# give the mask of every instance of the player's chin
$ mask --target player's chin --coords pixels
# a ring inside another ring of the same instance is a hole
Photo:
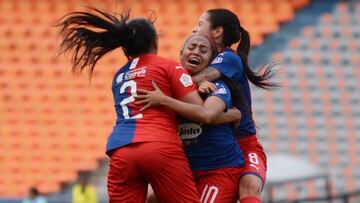
[[[209,64],[204,61],[201,62],[201,63],[197,65],[197,67],[198,71],[202,71],[204,69],[208,66],[208,65]]]
[[[198,69],[198,65],[190,63],[186,63],[186,69],[190,74],[194,74],[197,73],[199,68]]]

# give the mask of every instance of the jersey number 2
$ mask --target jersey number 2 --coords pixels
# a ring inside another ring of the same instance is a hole
[[[137,94],[137,85],[135,81],[134,80],[130,80],[125,82],[124,82],[122,86],[120,88],[120,94],[125,93],[125,92],[128,86],[130,89],[130,96],[123,99],[120,103],[123,113],[123,117],[126,119],[136,119],[141,118],[144,116],[140,113],[130,117],[129,114],[129,109],[127,105],[130,103],[135,101],[134,95],[135,97]]]

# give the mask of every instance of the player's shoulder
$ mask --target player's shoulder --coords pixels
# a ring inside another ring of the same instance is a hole
[[[220,79],[217,79],[212,82],[217,86],[226,86],[226,84],[224,80]]]
[[[154,56],[155,62],[155,63],[163,65],[167,65],[169,67],[174,67],[178,65],[179,65],[179,63],[173,60],[165,58],[166,57],[158,56]]]
[[[229,49],[225,49],[223,52],[219,53],[211,63],[211,65],[217,64],[228,63],[236,63],[241,62],[241,59],[233,50]]]

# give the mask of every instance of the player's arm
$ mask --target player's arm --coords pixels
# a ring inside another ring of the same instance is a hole
[[[215,125],[216,125],[228,123],[236,123],[240,121],[242,115],[240,111],[234,107],[230,109],[225,112],[221,113],[218,118],[217,118],[210,124]]]
[[[155,91],[150,91],[138,89],[139,95],[134,98],[140,100],[134,103],[146,105],[139,111],[144,111],[148,108],[160,105],[168,108],[180,115],[191,120],[195,121],[199,123],[209,124],[213,123],[226,108],[225,103],[219,98],[215,96],[209,96],[204,103],[202,99],[197,91],[194,91],[182,97],[178,100],[168,96],[164,95],[154,82],[153,84]]]
[[[210,65],[199,73],[192,77],[193,81],[195,81],[198,85],[203,81],[213,81],[220,78],[222,74],[232,79],[236,78],[237,75],[241,75],[243,71],[243,65],[241,60],[240,57],[234,56],[226,53],[216,57]]]
[[[221,76],[221,72],[215,68],[211,67],[207,67],[209,68],[206,68],[199,73],[193,76],[192,77],[193,81],[199,85],[204,81],[213,81],[220,78]]]
[[[202,100],[195,91],[178,100],[164,95],[149,95],[149,97],[143,100],[147,101],[141,102],[134,102],[137,104],[145,104],[149,102],[142,110],[142,111],[153,106],[160,105],[164,106],[172,110],[178,114],[184,117],[197,122],[207,124],[215,125],[240,121],[241,117],[241,113],[237,108],[230,109],[226,112],[224,112],[225,106],[224,102],[220,99],[216,97],[212,96],[206,99],[206,100],[201,107]],[[152,92],[145,92],[145,94],[156,94],[158,93]],[[138,99],[144,99],[140,96],[134,97]]]
[[[241,117],[241,112],[237,109],[234,107],[227,111],[220,114],[218,118],[213,122],[211,124],[215,125],[227,123],[234,122],[236,123],[240,121]],[[207,81],[202,81],[198,88],[198,92],[205,95],[216,92],[217,88],[217,87],[214,83]]]

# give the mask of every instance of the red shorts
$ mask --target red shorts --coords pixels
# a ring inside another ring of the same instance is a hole
[[[155,194],[161,202],[165,202],[184,203],[182,202],[200,203],[198,194],[187,159],[186,158],[181,144],[168,143],[164,142],[144,142],[140,143],[134,143],[115,150],[110,157],[110,166],[108,176],[108,190],[110,203],[142,203],[146,201],[148,184],[151,184]]]
[[[244,168],[242,174],[242,176],[249,174],[252,174],[258,176],[262,181],[263,187],[264,185],[266,180],[267,162],[266,154],[265,153],[262,145],[259,141],[256,135],[251,135],[249,136],[242,136],[237,139],[240,146],[244,154],[245,159],[245,163]]]
[[[243,168],[224,168],[220,169],[205,171],[197,171],[193,173],[198,190],[199,194],[202,194],[200,199],[202,203],[232,203],[236,202],[239,198],[238,187],[239,189],[239,183]]]

